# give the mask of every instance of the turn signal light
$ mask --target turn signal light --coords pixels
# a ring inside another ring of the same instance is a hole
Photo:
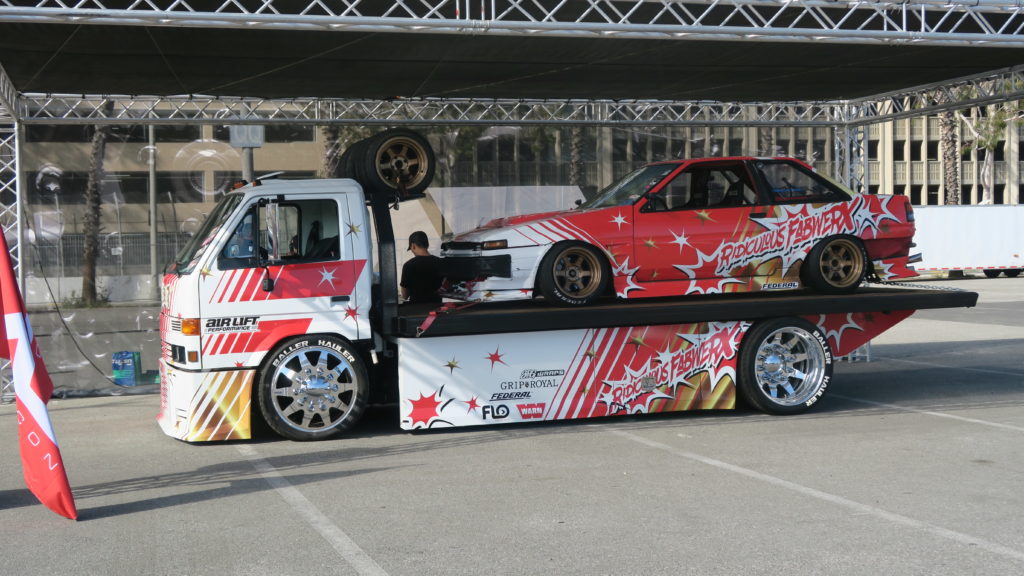
[[[499,240],[486,241],[481,244],[482,251],[483,250],[504,249],[508,247],[508,241],[503,239],[504,240]]]
[[[184,335],[200,335],[200,322],[198,318],[183,318],[181,322],[181,333]]]

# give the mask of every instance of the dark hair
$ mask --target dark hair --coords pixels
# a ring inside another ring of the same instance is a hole
[[[414,244],[423,248],[429,248],[429,243],[427,235],[422,231],[414,231],[409,237],[409,241],[410,247]]]

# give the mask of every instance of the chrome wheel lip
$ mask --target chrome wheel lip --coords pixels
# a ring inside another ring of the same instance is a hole
[[[818,394],[826,374],[827,358],[825,351],[813,333],[796,326],[789,326],[775,330],[762,340],[755,355],[754,372],[758,389],[765,398],[780,406],[795,406],[805,404]]]
[[[321,432],[332,429],[344,422],[351,412],[358,393],[356,386],[358,377],[353,366],[346,357],[336,350],[325,346],[310,346],[293,351],[280,361],[272,374],[271,404],[280,421],[297,430],[305,432]],[[319,419],[320,425],[311,425],[315,419]],[[302,422],[297,422],[293,419],[297,414]]]

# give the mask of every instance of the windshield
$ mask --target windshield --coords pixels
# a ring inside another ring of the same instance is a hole
[[[600,208],[632,204],[646,192],[663,180],[667,175],[677,168],[678,164],[658,164],[643,167],[627,175],[603,190],[593,199],[580,205],[580,208]]]
[[[179,252],[176,256],[174,262],[166,269],[168,273],[175,272],[181,275],[190,273],[206,250],[208,246],[242,199],[243,194],[230,194],[223,197],[203,223],[199,230]]]

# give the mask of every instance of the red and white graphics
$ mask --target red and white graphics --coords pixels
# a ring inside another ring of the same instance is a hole
[[[483,338],[475,336],[400,340],[399,384],[402,403],[402,426],[406,429],[600,417],[611,415],[734,407],[736,366],[740,341],[749,324],[743,322],[709,323],[542,332],[529,334],[496,334]]]
[[[622,298],[798,289],[807,281],[802,269],[813,249],[828,239],[847,238],[849,250],[865,250],[864,273],[887,279],[915,276],[908,264],[910,244],[914,231],[913,212],[906,197],[865,195],[850,192],[810,170],[806,165],[792,159],[716,158],[654,164],[634,172],[576,210],[502,218],[453,239],[444,257],[468,262],[481,256],[507,255],[511,261],[511,277],[483,276],[447,284],[447,296],[467,300],[502,300],[530,298],[545,280],[538,270],[545,266],[565,266],[557,260],[544,257],[572,243],[593,248],[611,273],[614,292]],[[596,266],[586,274],[599,274]]]

